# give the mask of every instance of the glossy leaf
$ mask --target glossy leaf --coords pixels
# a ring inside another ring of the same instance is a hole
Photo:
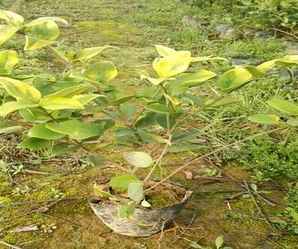
[[[13,50],[5,50],[0,52],[0,74],[11,74],[11,73],[14,68],[17,63],[18,65],[19,60],[17,52]]]
[[[14,35],[18,30],[19,29],[15,26],[9,25],[0,25],[0,46],[10,39],[10,38],[14,36]]]
[[[186,73],[179,76],[174,80],[169,82],[168,87],[172,94],[178,94],[182,93],[188,89],[192,87],[198,86],[211,79],[215,77],[217,75],[216,74],[210,71],[206,70],[203,69],[195,73]]]
[[[45,124],[38,124],[40,125],[36,125],[33,127],[28,131],[28,135],[29,137],[33,137],[42,139],[47,140],[55,140],[60,139],[64,137],[64,135],[59,133],[54,132],[48,129]]]
[[[0,85],[2,85],[9,95],[19,100],[29,103],[38,103],[41,98],[41,93],[35,88],[27,83],[17,80],[5,77],[0,77]]]
[[[149,167],[153,164],[153,160],[151,156],[148,154],[144,152],[140,152],[134,151],[136,152],[129,152],[124,154],[124,159],[131,165],[137,168],[145,168]]]
[[[280,119],[281,118],[276,115],[272,114],[255,114],[257,115],[253,115],[247,118],[249,119],[249,120],[256,123],[272,125],[275,124],[279,124]]]
[[[12,101],[4,103],[0,107],[0,115],[1,117],[5,117],[9,114],[18,110],[24,109],[26,108],[33,107],[37,106],[37,105],[25,103],[13,101]]]
[[[107,128],[106,126],[106,122],[99,122],[87,123],[77,120],[66,120],[68,121],[56,122],[50,123],[46,125],[46,129],[47,128],[54,132],[69,136],[71,138],[77,140],[82,140],[90,138],[95,137],[101,136]]]
[[[174,54],[178,52],[177,51],[171,48],[165,47],[167,46],[159,45],[155,45],[155,47],[158,53],[161,57],[166,57]]]
[[[253,75],[246,69],[244,68],[238,67],[224,73],[219,79],[217,83],[221,90],[226,91],[224,92],[229,92],[238,88],[242,86],[248,82],[253,79]]]
[[[298,55],[289,55],[282,57],[283,58],[277,60],[277,63],[285,66],[297,66],[298,64]]]
[[[141,202],[144,198],[144,187],[142,182],[133,182],[128,185],[128,197],[132,200],[136,202],[137,204]]]
[[[60,97],[52,96],[48,96],[50,97],[45,97],[41,99],[40,104],[41,107],[48,110],[56,110],[75,109],[83,109],[84,107],[82,103],[80,101],[73,98]]]
[[[130,183],[139,182],[138,178],[136,176],[132,175],[122,175],[118,176],[112,177],[109,183],[109,186],[114,190],[120,192],[126,192]]]
[[[51,120],[51,116],[50,118],[49,115],[47,115],[45,111],[39,108],[26,108],[28,109],[23,109],[19,110],[19,113],[25,121],[35,123],[45,122]]]
[[[72,98],[80,102],[83,106],[88,104],[97,98],[101,96],[102,96],[104,95],[92,94],[83,94],[79,95],[76,95]]]
[[[283,99],[278,97],[274,97],[276,98],[273,98],[267,102],[269,106],[285,114],[291,115],[298,116],[298,105],[289,101]]]
[[[257,66],[256,68],[263,73],[267,73],[269,71],[273,69],[276,64],[277,60],[272,60],[265,62]]]
[[[86,69],[84,73],[84,76],[88,79],[99,82],[107,82],[112,80],[118,75],[118,71],[114,64],[111,62],[101,62],[97,63],[93,63],[89,65]]]
[[[170,55],[169,56],[155,59],[153,63],[153,67],[156,72],[160,78],[168,78],[179,74],[185,72],[189,68],[191,61],[191,53],[186,51],[179,51],[174,54]]]
[[[56,22],[49,20],[45,20],[41,22],[32,22],[27,25],[25,30],[26,36],[26,42],[24,50],[33,50],[40,49],[44,47],[48,46],[54,43],[59,36],[60,34],[59,28]]]

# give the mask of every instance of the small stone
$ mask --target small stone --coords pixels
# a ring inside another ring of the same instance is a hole
[[[28,226],[18,227],[13,230],[12,232],[18,233],[25,232],[29,232],[38,231],[39,229],[37,225],[30,225]]]
[[[215,29],[218,34],[220,39],[232,39],[236,38],[236,34],[235,30],[231,25],[225,24],[221,24],[217,26],[216,27]]]
[[[260,62],[254,59],[238,58],[232,58],[231,61],[233,65],[256,65]]]
[[[192,180],[193,178],[193,173],[190,171],[184,171],[185,177],[187,180]]]
[[[286,52],[289,55],[293,55],[298,54],[298,42],[294,42],[289,41],[285,42]]]
[[[192,16],[185,16],[182,18],[182,22],[183,26],[192,28],[197,29],[201,27],[201,25],[199,21],[197,20],[198,19]]]
[[[268,39],[272,37],[271,33],[264,31],[259,31],[255,32],[255,38],[266,39]]]

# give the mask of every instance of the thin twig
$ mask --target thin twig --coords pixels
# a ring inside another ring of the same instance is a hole
[[[22,249],[22,248],[8,243],[4,241],[0,241],[0,245],[1,244],[8,247],[8,248],[15,249]]]
[[[297,40],[298,40],[298,36],[292,33],[287,32],[283,30],[276,28],[272,28],[273,31],[276,31],[282,33],[291,37]]]
[[[247,192],[251,198],[260,214],[263,216],[266,222],[270,227],[274,228],[273,224],[272,223],[267,215],[263,210],[259,203],[258,202],[258,201],[251,189],[247,182],[248,181],[244,181],[244,187],[247,191]]]
[[[193,158],[186,163],[175,170],[170,174],[166,177],[149,188],[144,191],[147,192],[155,188],[161,184],[168,180],[189,166],[194,162],[198,160],[201,160],[209,157],[210,156],[223,151],[228,148],[232,147],[238,144],[266,134],[268,134],[285,129],[283,128],[277,128],[267,132],[262,132],[252,136],[246,138],[240,141],[237,141],[227,145],[221,147],[213,151],[200,156],[197,156]]]

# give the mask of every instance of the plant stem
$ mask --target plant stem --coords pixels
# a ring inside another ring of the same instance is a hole
[[[171,113],[167,114],[166,113],[167,129],[168,140],[165,146],[157,160],[155,162],[150,171],[144,180],[144,182],[148,182],[150,179],[156,168],[156,167],[160,165],[163,158],[167,153],[168,151],[169,146],[171,145],[172,135],[172,131],[175,129],[176,125],[176,123],[173,127],[173,129],[171,129],[171,125],[170,114],[171,116],[172,112],[175,112],[175,108],[165,95],[167,95],[167,91],[165,87],[163,86],[161,86],[163,90],[166,103],[167,107],[171,110]]]
[[[228,148],[232,147],[238,144],[255,138],[263,135],[272,133],[283,129],[285,128],[278,128],[271,130],[268,132],[262,132],[248,137],[242,140],[231,143],[232,144],[225,145],[211,152],[207,153],[203,155],[196,156],[189,161],[184,164],[178,168],[166,177],[149,188],[144,191],[147,192],[155,188],[161,184],[168,180],[189,166],[195,161],[197,160],[201,160],[217,153],[223,151]]]

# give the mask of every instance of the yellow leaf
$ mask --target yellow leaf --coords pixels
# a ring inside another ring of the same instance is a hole
[[[191,53],[187,51],[179,51],[174,54],[161,58],[157,58],[153,63],[153,67],[156,72],[160,78],[168,78],[184,72],[188,69],[192,60],[191,55]]]
[[[41,93],[35,88],[27,83],[17,80],[5,77],[0,77],[0,83],[7,92],[10,95],[18,100],[20,100],[27,103],[38,103],[41,98]]]

